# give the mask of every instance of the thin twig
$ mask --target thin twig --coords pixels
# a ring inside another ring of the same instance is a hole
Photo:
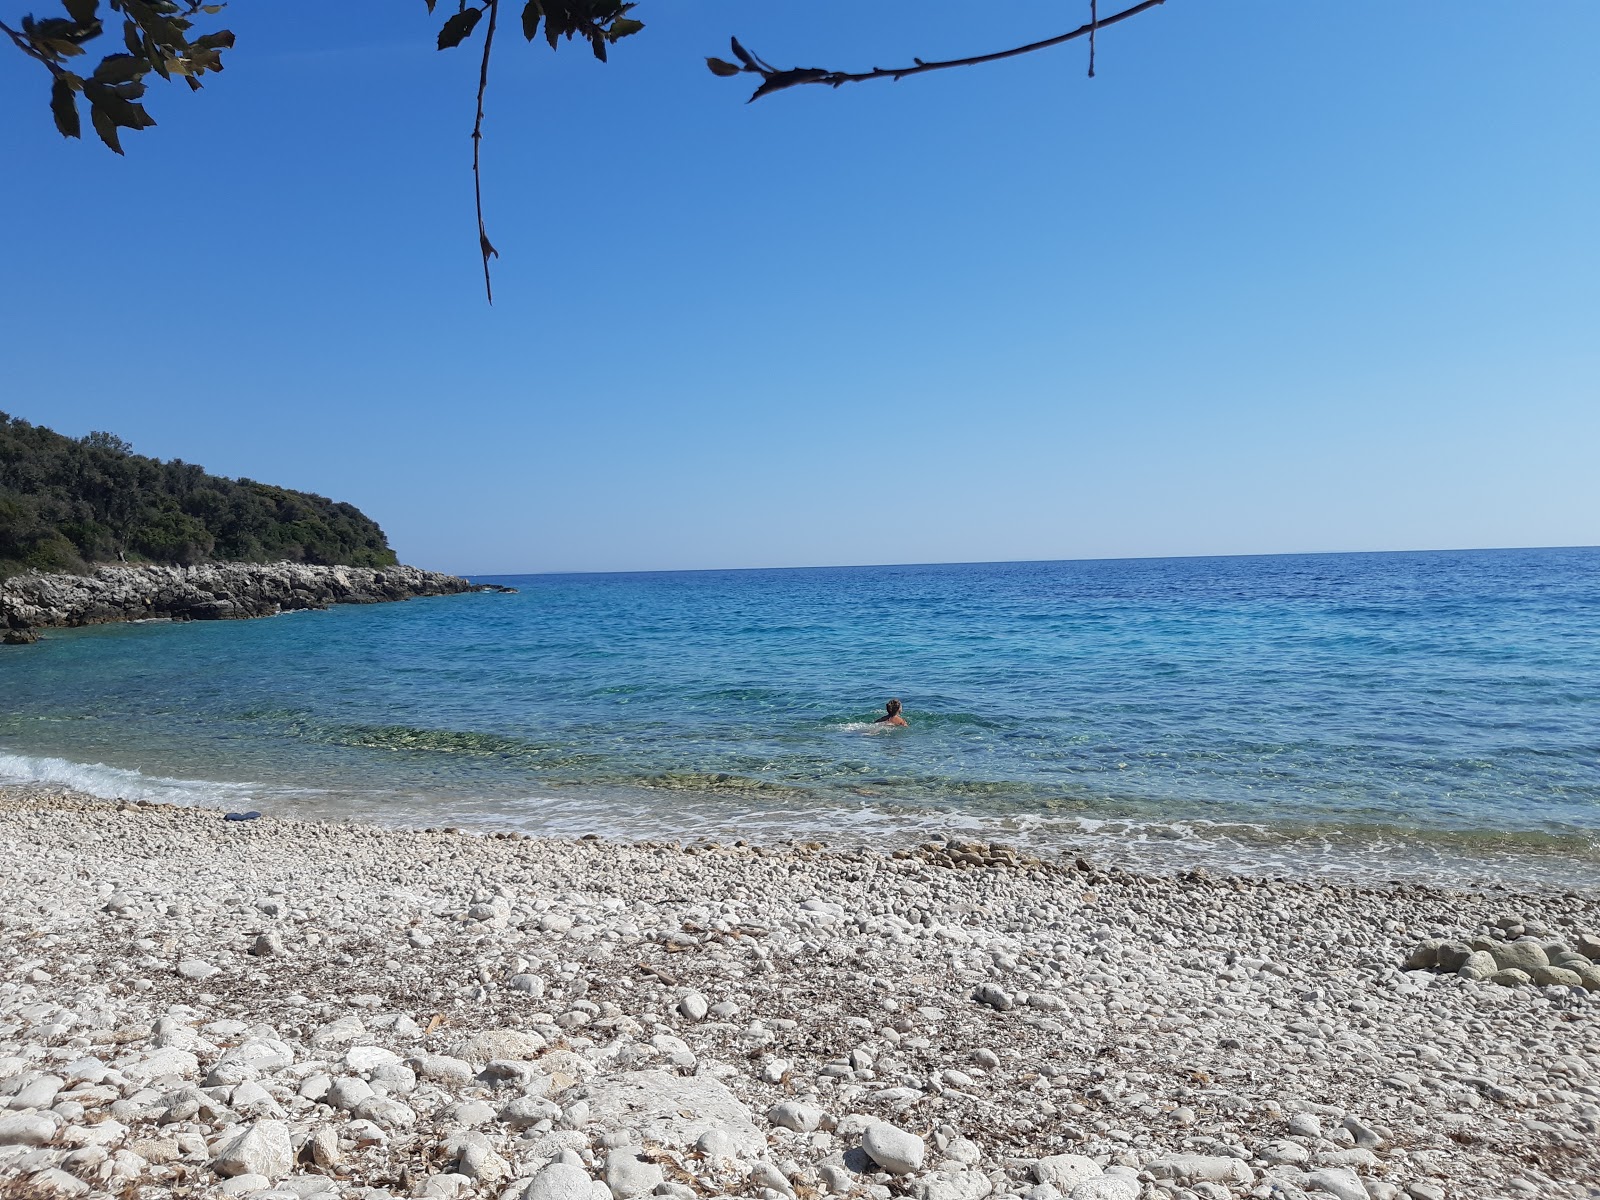
[[[477,105],[473,133],[473,169],[476,213],[488,304],[493,304],[490,259],[499,255],[488,238],[484,219],[481,183],[480,158],[485,95],[487,87],[491,52],[496,28],[499,0],[488,0],[488,22],[484,43],[477,94]]]
[[[914,65],[894,68],[876,68],[862,72],[848,72],[817,68],[776,69],[758,59],[736,43],[735,52],[744,64],[743,71],[763,75],[763,83],[752,96],[751,101],[774,91],[804,84],[823,84],[836,87],[849,83],[881,79],[900,79],[933,71],[991,63],[1054,47],[1121,22],[1162,4],[1166,0],[1143,0],[1128,8],[1105,18],[1092,17],[1090,22],[1061,35],[991,53],[941,61],[914,60]]]
[[[62,74],[62,68],[37,50],[21,33],[0,21],[0,32],[4,32],[15,45],[27,55],[42,63],[54,74]]]
[[[1094,78],[1095,74],[1096,42],[1096,31],[1099,24],[1098,19],[1097,0],[1090,0],[1091,16],[1089,39],[1089,49],[1088,78]]]

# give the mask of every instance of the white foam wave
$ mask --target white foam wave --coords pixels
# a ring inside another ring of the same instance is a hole
[[[101,763],[87,764],[59,758],[0,753],[0,783],[57,785],[106,799],[145,800],[172,804],[205,805],[224,803],[255,790],[252,785],[147,775],[137,770],[116,767]]]

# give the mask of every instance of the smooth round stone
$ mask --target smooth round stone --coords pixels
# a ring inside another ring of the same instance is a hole
[[[924,1139],[885,1122],[880,1122],[868,1127],[863,1136],[862,1147],[869,1157],[891,1175],[909,1174],[922,1168],[925,1158]]]

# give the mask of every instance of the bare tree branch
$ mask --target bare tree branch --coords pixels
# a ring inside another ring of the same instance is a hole
[[[821,84],[836,87],[849,83],[881,79],[900,79],[933,71],[995,62],[1054,47],[1085,36],[1093,39],[1096,32],[1163,4],[1166,0],[1144,0],[1106,18],[1098,18],[1096,9],[1092,10],[1090,22],[1064,34],[1000,51],[950,60],[926,61],[917,57],[910,66],[851,72],[820,68],[777,69],[743,47],[735,37],[731,49],[740,62],[736,64],[710,57],[706,62],[715,75],[754,73],[762,76],[762,82],[749,99],[753,101],[773,92],[805,84]]]
[[[488,19],[480,67],[476,114],[473,130],[473,171],[476,212],[487,299],[491,306],[493,301],[490,262],[491,257],[498,257],[498,253],[487,236],[483,210],[480,163],[484,104],[488,80],[490,61],[497,21],[499,0],[488,0]]]

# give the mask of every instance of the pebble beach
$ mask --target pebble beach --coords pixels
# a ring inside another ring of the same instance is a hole
[[[1417,885],[1374,887],[1186,872],[1151,876],[1001,846],[945,840],[898,850],[565,840],[278,819],[226,822],[218,810],[110,801],[34,786],[0,791],[0,1196],[198,1196],[588,1200],[676,1197],[1084,1200],[1600,1196],[1600,899],[1593,890],[1477,893]]]

